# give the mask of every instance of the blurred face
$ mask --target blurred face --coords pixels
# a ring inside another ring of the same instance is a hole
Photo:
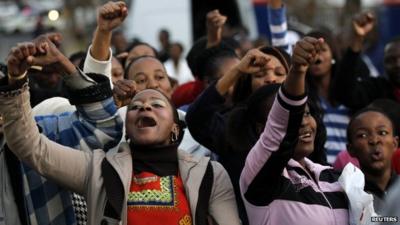
[[[124,79],[124,70],[121,63],[114,57],[112,59],[112,67],[111,71],[112,75],[112,82],[114,83],[120,80]]]
[[[386,116],[378,112],[369,111],[361,114],[354,119],[350,132],[350,137],[351,143],[348,144],[348,148],[351,155],[359,160],[363,172],[373,174],[381,174],[386,171],[391,169],[391,159],[394,152],[397,147],[397,137],[394,137],[392,124]]]
[[[178,129],[175,123],[174,124],[172,107],[167,100],[162,94],[155,90],[148,89],[140,92],[134,97],[128,107],[128,110],[126,116],[126,131],[129,138],[134,144],[147,145],[163,145],[170,144],[171,133],[173,132],[177,135]]]
[[[283,82],[286,78],[287,73],[284,66],[282,64],[275,56],[269,55],[268,55],[271,59],[269,63],[270,68],[260,71],[254,74],[252,74],[252,92],[253,92],[262,86],[275,83],[283,83]]]
[[[180,58],[182,54],[182,50],[179,46],[174,44],[174,45],[171,46],[170,51],[170,55],[172,59],[176,60],[180,59]]]
[[[166,47],[168,45],[169,41],[169,34],[166,32],[160,32],[159,35],[159,39],[160,43],[164,46],[162,47]]]
[[[137,91],[141,91],[147,89],[155,89],[160,91],[166,95],[166,96],[171,97],[172,91],[172,87],[164,67],[162,63],[158,60],[154,58],[142,58],[137,61],[132,65],[130,67],[128,73],[128,79],[136,81],[136,87]]]
[[[42,88],[47,88],[45,89],[52,88],[56,88],[57,86],[61,81],[61,77],[58,70],[54,68],[49,66],[50,67],[44,66],[41,71],[33,70],[30,72],[29,73],[30,76],[34,77],[35,81],[36,79],[41,87]]]
[[[310,113],[309,108],[307,105],[306,107],[300,129],[299,130],[298,142],[295,149],[294,156],[293,158],[296,160],[300,160],[309,155],[314,151],[314,146],[315,138],[317,130],[317,125],[316,121],[312,115]]]
[[[205,77],[205,87],[207,87],[214,81],[221,78],[222,77],[229,71],[234,68],[234,67],[240,63],[240,61],[238,58],[234,57],[230,58],[225,58],[219,59],[220,61],[219,68],[216,74],[215,74],[216,76],[212,78],[210,77]],[[230,88],[233,90],[233,87]],[[231,93],[231,90],[228,92]]]
[[[115,33],[117,34],[113,34],[112,39],[112,45],[116,48],[117,52],[123,52],[127,47],[127,42],[125,36],[121,33]]]
[[[400,42],[389,43],[385,48],[384,61],[384,67],[387,74],[389,78],[396,86],[400,86]]]
[[[129,65],[129,63],[134,59],[143,56],[149,56],[156,57],[154,50],[150,47],[146,45],[139,45],[130,50],[132,51],[130,51],[128,54],[128,57],[127,57],[125,66]]]
[[[311,65],[309,69],[310,69],[311,75],[316,76],[323,76],[331,73],[332,61],[333,57],[332,52],[328,44],[324,43],[321,50],[320,54],[319,54],[316,62],[314,63],[316,64]]]

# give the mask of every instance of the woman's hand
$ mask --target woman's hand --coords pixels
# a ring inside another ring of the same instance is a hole
[[[227,20],[227,17],[221,14],[220,14],[219,10],[214,10],[209,12],[208,12],[206,17],[207,23],[206,21],[207,31],[207,48],[209,48],[217,45],[221,42],[222,36],[222,29]]]
[[[136,92],[136,85],[135,81],[129,80],[123,79],[125,80],[118,80],[114,85],[113,92],[114,100],[118,108],[120,108],[129,104],[132,98],[135,96]]]
[[[360,52],[362,49],[364,40],[367,34],[371,32],[373,29],[375,25],[376,19],[374,14],[370,12],[366,12],[359,14],[354,17],[352,22],[353,36],[352,42],[350,46],[354,52]]]
[[[7,61],[8,75],[12,78],[16,78],[26,73],[26,72],[32,64],[33,58],[33,57],[37,52],[37,50],[34,43],[30,42],[23,42],[25,43],[21,43],[17,44],[17,46],[12,48],[8,56]]]
[[[301,73],[305,75],[306,72],[309,66],[314,63],[317,59],[317,57],[323,46],[324,40],[320,38],[321,39],[317,39],[312,37],[304,37],[304,38],[297,42],[294,48],[292,58],[292,68],[291,70],[297,73]]]
[[[305,77],[308,67],[316,61],[318,57],[318,55],[321,50],[323,46],[324,41],[322,38],[318,39],[311,37],[305,37],[297,42],[294,48],[292,58],[292,66],[286,80],[284,84],[285,89],[287,93],[293,96],[299,96],[305,94]]]
[[[253,74],[258,72],[269,68],[268,64],[271,59],[271,58],[257,49],[253,49],[249,51],[248,51],[245,56],[241,59],[240,63],[236,66],[236,69],[240,72],[246,74]]]
[[[122,24],[128,14],[126,3],[122,1],[114,2],[110,1],[102,6],[98,9],[97,18],[98,29],[101,31],[110,32],[114,29]]]
[[[231,87],[233,87],[241,75],[246,74],[253,74],[265,70],[270,69],[268,64],[271,58],[257,49],[253,49],[248,51],[246,55],[242,58],[239,64],[235,66],[232,70],[228,71],[226,75],[219,79],[216,85],[216,88],[220,95],[222,96],[226,95]]]
[[[57,47],[52,40],[55,36],[41,35],[34,40],[35,45],[37,50],[37,54],[32,57],[31,64],[38,66],[55,67],[59,71],[60,71],[62,75],[72,75],[77,73],[76,67],[70,61]]]

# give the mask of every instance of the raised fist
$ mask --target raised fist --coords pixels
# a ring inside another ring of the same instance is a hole
[[[253,74],[263,70],[268,69],[268,64],[271,59],[271,58],[257,49],[253,49],[249,51],[248,51],[246,55],[242,58],[240,62],[236,67],[238,71],[242,73]]]
[[[12,48],[7,58],[7,60],[8,74],[12,77],[17,77],[25,73],[32,64],[33,58],[33,54],[34,56],[37,52],[36,48],[34,43],[30,42],[23,42],[25,43],[21,43],[17,44],[17,46]]]
[[[207,22],[206,23],[207,27],[208,47],[210,47],[216,45],[221,41],[222,35],[222,29],[224,25],[227,20],[227,17],[221,14],[220,14],[219,10],[215,10],[208,12],[206,18]]]
[[[126,5],[124,1],[112,2],[111,1],[101,6],[98,10],[97,17],[98,29],[102,31],[105,31],[110,32],[115,28],[121,25],[125,19],[128,13],[128,10]]]
[[[317,59],[319,53],[323,47],[324,40],[322,38],[318,39],[311,37],[304,37],[304,38],[297,42],[294,48],[292,58],[292,67],[295,71],[305,73],[310,65],[314,63]]]
[[[113,93],[114,99],[115,102],[118,108],[128,105],[136,93],[136,85],[135,81],[129,80],[123,79],[125,80],[119,80],[114,83]]]
[[[369,12],[365,12],[357,15],[354,17],[352,23],[355,34],[361,37],[365,37],[374,27],[376,19],[373,13]]]

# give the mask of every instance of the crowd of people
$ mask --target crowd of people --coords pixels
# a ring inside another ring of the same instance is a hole
[[[373,78],[363,56],[365,39],[375,26],[375,14],[363,11],[353,18],[347,47],[339,46],[335,34],[324,28],[312,30],[292,45],[287,36],[286,5],[280,0],[270,0],[268,5],[271,42],[261,44],[237,41],[226,27],[227,17],[217,10],[207,13],[207,35],[194,42],[184,59],[184,48],[180,43],[171,41],[167,29],[158,34],[163,49],[157,50],[146,42],[126,40],[119,28],[128,14],[126,2],[109,2],[99,7],[97,14],[97,26],[87,52],[78,52],[68,57],[60,50],[62,36],[57,33],[43,34],[28,42],[19,43],[11,49],[0,74],[0,225],[185,224],[265,225],[270,224],[368,224],[372,221],[385,222],[399,222],[400,179],[400,155],[398,134],[400,130],[400,38],[395,38],[386,44],[383,57],[386,74]],[[355,185],[351,192],[342,184],[347,175],[341,171],[354,164],[363,173],[363,185]]]

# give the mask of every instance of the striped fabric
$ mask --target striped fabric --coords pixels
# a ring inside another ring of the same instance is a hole
[[[327,151],[327,157],[328,163],[333,164],[335,161],[337,156],[341,151],[346,149],[347,138],[346,131],[350,118],[350,113],[349,109],[342,105],[334,107],[327,101],[324,98],[320,97],[320,103],[322,108],[324,112],[323,121],[326,127],[327,135],[327,140],[325,144],[325,148]]]
[[[283,6],[281,8],[277,9],[273,9],[269,7],[268,8],[268,15],[269,27],[271,34],[271,41],[272,45],[276,47],[280,47],[290,54],[291,54],[292,50],[292,46],[289,45],[289,41],[286,15],[286,8],[287,7]]]
[[[118,144],[122,136],[122,121],[117,112],[117,109],[112,97],[100,102],[77,106],[77,111],[73,112],[68,112],[58,115],[39,116],[35,117],[36,122],[42,130],[42,133],[50,139],[60,144],[85,151],[91,151],[91,149],[109,149]],[[77,224],[71,198],[71,193],[65,190],[54,183],[45,179],[27,166],[21,164],[23,172],[23,183],[25,191],[25,203],[29,216],[30,224],[49,225],[73,225]]]
[[[245,165],[240,178],[240,187],[243,199],[245,203],[250,225],[273,225],[277,224],[284,225],[288,224],[305,225],[315,224],[324,225],[337,225],[348,224],[348,204],[347,199],[340,185],[337,181],[339,175],[330,167],[317,164],[306,158],[303,165],[291,158],[296,145],[296,141],[303,116],[306,97],[300,98],[289,97],[281,90],[276,98],[268,117],[266,126],[258,141],[253,147],[247,157]]]

